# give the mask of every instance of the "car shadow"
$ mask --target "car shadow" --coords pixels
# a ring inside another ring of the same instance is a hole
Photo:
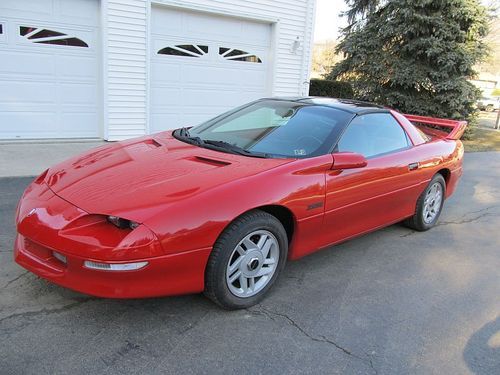
[[[484,325],[470,337],[464,350],[463,357],[469,369],[474,373],[478,375],[485,375],[500,374],[500,314],[496,319]]]

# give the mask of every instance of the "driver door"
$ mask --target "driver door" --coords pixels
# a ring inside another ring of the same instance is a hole
[[[390,113],[373,113],[356,116],[351,122],[337,144],[335,152],[353,152],[361,154],[367,159],[367,167],[331,171],[326,173],[326,193],[323,241],[325,245],[336,243],[366,232],[394,223],[412,215],[419,192],[420,178],[415,172],[416,154],[410,141],[404,130]]]

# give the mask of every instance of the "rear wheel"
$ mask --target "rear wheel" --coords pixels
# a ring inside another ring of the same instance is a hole
[[[288,249],[288,241],[285,229],[279,220],[267,213],[259,210],[255,210],[241,216],[228,226],[217,240],[209,259],[205,275],[205,295],[219,305],[227,309],[238,309],[250,307],[263,299],[278,277],[286,261]]]
[[[415,213],[412,217],[406,220],[405,224],[411,228],[420,231],[425,231],[433,227],[436,223],[440,215],[443,206],[446,188],[445,180],[441,174],[436,174],[426,188],[417,201]]]

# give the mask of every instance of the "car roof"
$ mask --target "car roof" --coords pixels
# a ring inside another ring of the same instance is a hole
[[[324,97],[273,97],[265,99],[272,100],[277,100],[290,101],[310,104],[313,105],[330,107],[346,111],[354,114],[358,114],[378,112],[390,112],[389,108],[379,105],[373,103],[349,99],[345,99]]]

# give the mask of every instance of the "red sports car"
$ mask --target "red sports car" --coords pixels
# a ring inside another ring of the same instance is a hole
[[[183,128],[104,146],[56,165],[43,173],[28,187],[20,201],[17,212],[16,262],[32,272],[59,285],[92,295],[117,298],[135,298],[203,292],[216,303],[228,309],[245,308],[260,301],[275,282],[288,259],[296,259],[320,249],[400,221],[419,231],[430,229],[438,219],[445,199],[452,194],[462,173],[463,146],[459,139],[467,124],[463,122],[403,115],[387,108],[363,102],[322,98],[275,98],[259,100],[235,109],[193,128]]]

